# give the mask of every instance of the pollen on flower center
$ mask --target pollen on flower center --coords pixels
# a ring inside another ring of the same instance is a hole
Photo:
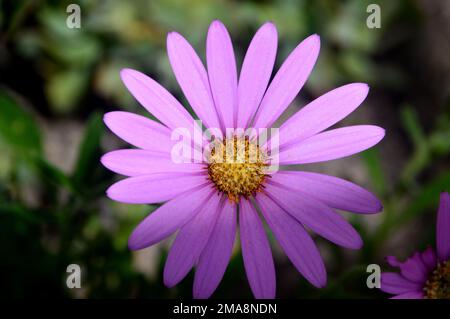
[[[424,287],[425,297],[428,299],[450,299],[450,260],[443,262],[438,264],[437,268],[432,272]]]
[[[234,136],[221,141],[215,141],[209,155],[207,168],[210,180],[213,182],[218,191],[225,193],[228,197],[230,201],[238,203],[240,196],[249,197],[262,189],[264,181],[267,176],[267,154],[261,150],[256,141],[250,141],[248,137],[240,137]]]

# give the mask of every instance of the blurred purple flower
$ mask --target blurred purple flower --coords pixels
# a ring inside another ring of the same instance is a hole
[[[361,248],[362,241],[358,233],[335,209],[367,214],[379,212],[382,208],[378,199],[368,191],[350,182],[334,177],[310,172],[282,171],[268,176],[265,149],[252,140],[238,136],[228,137],[220,142],[217,148],[223,150],[227,145],[236,150],[239,141],[245,147],[237,153],[244,163],[218,161],[221,153],[217,151],[206,162],[176,164],[171,159],[171,151],[176,142],[171,139],[171,131],[177,128],[192,128],[194,120],[182,105],[167,91],[154,80],[137,71],[125,69],[120,73],[124,84],[136,99],[163,124],[126,112],[112,112],[105,115],[105,124],[118,136],[139,149],[117,150],[104,155],[101,162],[110,170],[129,177],[111,186],[106,192],[109,197],[120,202],[142,204],[166,202],[141,222],[132,233],[129,242],[130,249],[141,249],[157,243],[179,230],[168,256],[164,271],[164,282],[169,287],[176,285],[187,275],[192,268],[196,267],[193,292],[195,298],[208,298],[219,285],[231,257],[237,229],[237,210],[239,206],[239,229],[245,270],[255,298],[275,298],[276,283],[273,258],[263,224],[255,207],[257,206],[286,254],[301,274],[315,287],[324,287],[326,283],[326,272],[322,258],[306,227],[338,245],[352,249]],[[287,58],[269,85],[277,49],[277,32],[273,23],[266,23],[257,31],[247,51],[238,80],[234,54],[230,37],[224,25],[215,20],[208,30],[206,54],[208,73],[190,44],[179,33],[171,32],[166,39],[170,63],[180,86],[192,108],[207,128],[238,128],[269,128],[295,98],[307,79],[318,57],[320,42],[318,35],[312,35],[299,44]],[[283,124],[279,131],[279,165],[314,163],[345,157],[362,151],[378,143],[384,137],[384,129],[375,126],[365,125],[334,129],[323,132],[355,110],[365,100],[369,89],[365,83],[353,83],[332,90],[304,107]],[[257,162],[250,162],[247,157],[248,153],[256,154]]]
[[[420,299],[424,298],[435,299],[450,299],[450,195],[447,193],[441,193],[439,209],[438,210],[436,234],[436,251],[429,246],[423,253],[417,252],[404,262],[399,262],[395,257],[391,256],[387,257],[387,261],[391,266],[400,268],[400,273],[388,272],[381,273],[381,291],[396,295],[392,299]]]

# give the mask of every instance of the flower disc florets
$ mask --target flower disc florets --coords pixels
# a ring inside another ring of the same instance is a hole
[[[247,198],[264,188],[263,184],[267,176],[267,155],[258,145],[256,141],[252,141],[247,137],[241,137],[233,136],[220,141],[216,140],[213,144],[208,159],[208,171],[209,177],[214,184],[218,191],[225,193],[228,197],[230,201],[238,203],[240,196]]]
[[[446,262],[439,263],[437,267],[431,274],[425,285],[424,292],[425,290],[425,297],[429,299],[450,299],[450,261],[444,261]]]

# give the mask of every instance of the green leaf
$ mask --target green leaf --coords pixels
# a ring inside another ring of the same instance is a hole
[[[398,226],[403,224],[425,212],[428,209],[432,207],[437,207],[440,192],[445,191],[450,189],[450,170],[440,175],[435,179],[431,182],[424,186],[421,190],[414,198],[409,204],[404,211],[398,218],[394,225],[398,227]]]
[[[99,162],[100,152],[100,142],[104,129],[102,121],[102,116],[98,113],[94,113],[89,119],[83,139],[79,150],[77,162],[73,177],[74,182],[79,186],[88,184],[92,177],[95,170],[100,166]]]
[[[381,246],[383,241],[387,239],[392,233],[396,231],[405,224],[424,213],[429,209],[434,207],[437,208],[440,192],[450,189],[450,172],[445,172],[427,184],[420,188],[419,192],[411,195],[411,199],[406,202],[408,206],[402,208],[404,201],[400,198],[392,197],[391,202],[385,206],[384,216],[385,218],[382,224],[378,228],[376,233],[373,237],[377,247]]]
[[[48,222],[49,221],[53,221],[52,216],[44,213],[41,211],[35,209],[31,209],[26,207],[19,203],[3,202],[0,205],[0,216],[3,220],[7,217],[12,219],[17,224],[38,224],[44,221]]]
[[[5,148],[10,151],[19,153],[19,155],[28,154],[40,154],[42,149],[40,131],[32,115],[25,110],[11,97],[5,92],[0,91],[0,149]]]
[[[422,128],[415,110],[409,106],[405,106],[402,110],[401,115],[402,122],[405,129],[414,146],[414,150],[412,156],[405,166],[401,175],[401,179],[404,185],[409,185],[414,182],[416,177],[431,161],[431,153],[427,138]]]
[[[52,75],[46,85],[46,93],[53,109],[59,113],[67,113],[73,110],[86,90],[88,82],[88,73],[82,70],[67,70]]]
[[[63,172],[59,169],[44,159],[39,157],[35,161],[37,167],[43,179],[54,185],[61,186],[72,192],[77,191],[70,177]]]
[[[386,191],[386,183],[383,171],[381,164],[380,157],[376,148],[373,148],[368,150],[361,153],[362,158],[365,164],[368,171],[371,183],[375,189],[376,193],[381,196],[385,195]]]
[[[402,108],[401,115],[402,123],[409,136],[414,144],[416,148],[422,147],[426,147],[426,137],[423,131],[416,112],[411,106],[407,105]]]

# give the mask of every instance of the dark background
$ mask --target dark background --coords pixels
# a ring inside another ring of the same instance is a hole
[[[104,298],[109,297],[130,298],[134,297],[161,298],[191,297],[192,274],[175,288],[167,289],[162,284],[162,269],[170,240],[142,251],[132,252],[127,249],[127,238],[134,226],[157,206],[120,204],[105,197],[105,188],[119,178],[100,165],[99,156],[106,151],[126,146],[105,128],[101,118],[106,111],[123,110],[146,114],[120,82],[119,69],[126,67],[136,68],[156,79],[187,105],[171,71],[165,51],[166,33],[174,29],[183,34],[204,58],[204,43],[208,26],[213,19],[220,19],[227,25],[234,43],[239,66],[253,34],[262,23],[271,19],[277,26],[279,35],[278,66],[297,43],[310,34],[317,33],[321,36],[321,53],[311,77],[286,116],[302,105],[337,86],[352,82],[367,82],[371,88],[368,98],[358,110],[338,125],[373,124],[386,128],[386,137],[378,146],[357,156],[321,164],[302,167],[348,179],[370,189],[381,198],[385,208],[382,214],[367,216],[346,215],[363,236],[365,246],[357,252],[340,248],[320,238],[315,238],[326,261],[329,276],[327,288],[319,290],[308,284],[290,263],[277,245],[273,243],[277,274],[277,296],[283,298],[386,298],[383,293],[366,288],[366,264],[376,263],[387,269],[383,256],[392,254],[405,258],[415,250],[434,244],[434,228],[439,192],[450,189],[450,2],[436,0],[360,1],[210,1],[206,0],[186,1],[167,0],[135,1],[0,1],[0,297]],[[228,298],[251,297],[238,246],[223,280],[213,297]],[[73,263],[82,266],[82,288],[70,290],[66,286],[66,266]],[[66,25],[66,6],[73,2],[81,6],[81,29],[69,29]],[[381,29],[369,29],[366,25],[367,7],[372,2],[381,7]]]

